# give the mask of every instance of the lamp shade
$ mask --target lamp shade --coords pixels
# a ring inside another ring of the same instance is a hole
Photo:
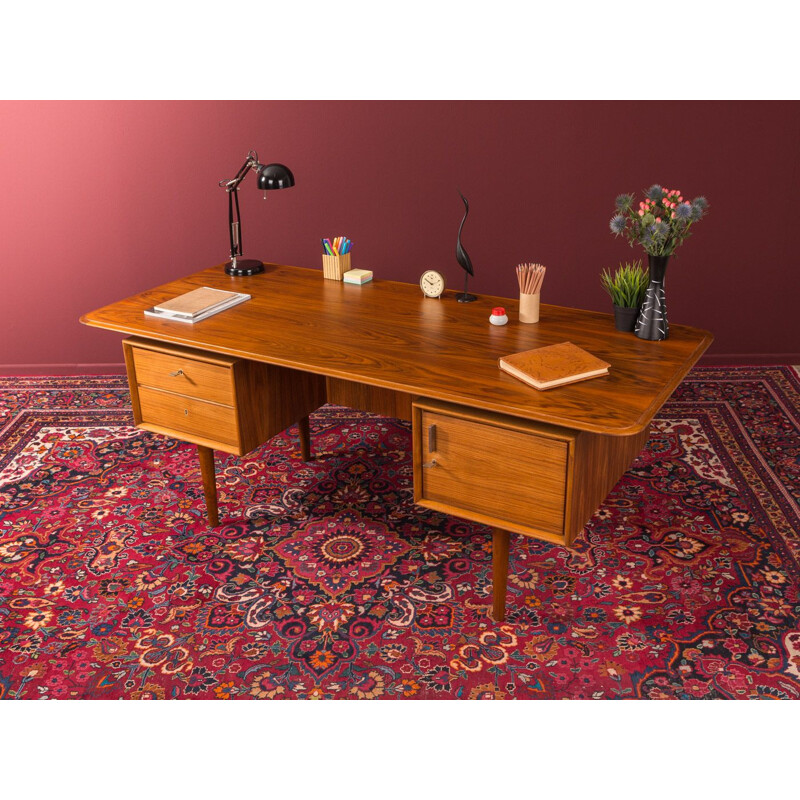
[[[284,165],[277,163],[273,163],[265,166],[259,170],[258,179],[258,188],[262,190],[271,190],[288,188],[295,185],[295,179],[290,169]]]

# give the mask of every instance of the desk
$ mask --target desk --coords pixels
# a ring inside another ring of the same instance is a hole
[[[669,340],[655,343],[615,331],[610,315],[542,304],[539,324],[519,324],[516,300],[485,296],[471,304],[457,304],[451,291],[440,300],[425,299],[416,285],[379,280],[360,286],[322,279],[321,271],[270,264],[263,275],[235,278],[214,267],[88,313],[81,320],[85,324],[130,334],[123,344],[137,426],[196,444],[198,448],[210,524],[218,524],[213,450],[243,455],[296,422],[300,425],[302,458],[311,457],[307,416],[326,401],[412,421],[414,500],[420,505],[491,526],[493,530],[493,613],[497,620],[504,618],[510,532],[569,545],[647,442],[652,417],[713,340],[707,331],[671,324]],[[503,355],[569,340],[611,364],[609,375],[540,393],[498,369],[497,360]],[[193,325],[146,317],[143,310],[200,286],[247,292],[252,300]],[[499,328],[488,323],[491,307],[505,305],[511,322]]]

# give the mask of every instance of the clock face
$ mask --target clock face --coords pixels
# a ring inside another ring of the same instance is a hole
[[[420,279],[420,286],[425,296],[433,298],[439,298],[443,293],[445,289],[445,279],[440,273],[434,270],[427,270],[422,275]]]

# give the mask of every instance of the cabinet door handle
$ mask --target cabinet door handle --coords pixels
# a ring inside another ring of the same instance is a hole
[[[428,451],[432,452],[436,451],[436,424],[431,424],[428,428]]]
[[[173,377],[183,375],[183,371],[184,370],[180,369],[176,371],[175,371],[168,373]]]

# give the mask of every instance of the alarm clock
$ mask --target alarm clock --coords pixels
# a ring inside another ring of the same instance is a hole
[[[419,283],[421,290],[426,297],[435,298],[441,298],[446,286],[444,276],[435,270],[430,269],[425,271],[421,276]]]

